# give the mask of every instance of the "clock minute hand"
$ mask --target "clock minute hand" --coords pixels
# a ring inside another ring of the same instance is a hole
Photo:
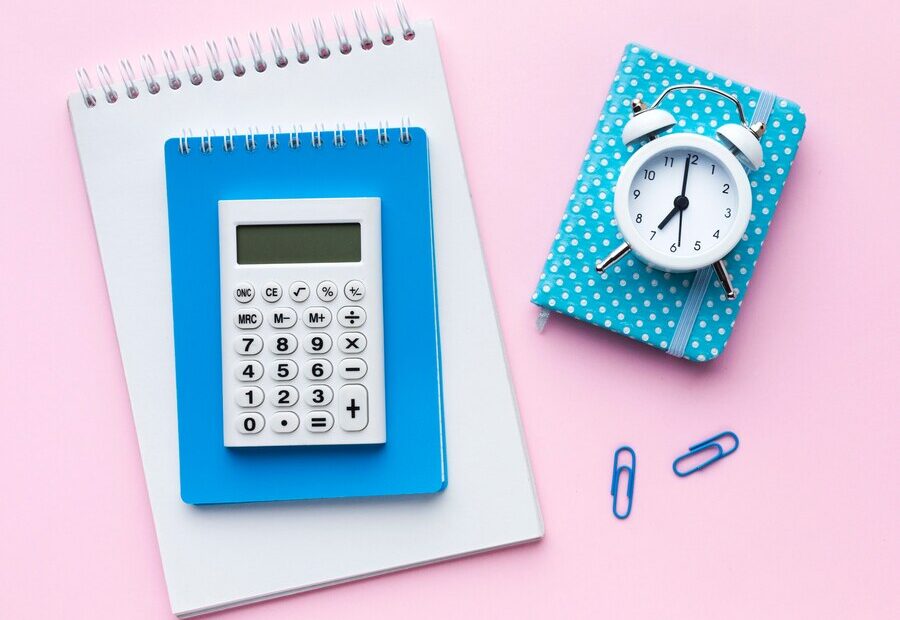
[[[679,222],[682,218],[681,213],[688,207],[689,201],[686,196],[686,190],[691,160],[691,156],[689,153],[686,158],[681,191],[680,195],[675,198],[673,208],[658,225],[658,229],[662,230],[676,214],[679,214]]]

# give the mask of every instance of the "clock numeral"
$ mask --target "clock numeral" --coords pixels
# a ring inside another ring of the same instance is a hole
[[[730,185],[726,183],[724,185],[723,183],[723,188],[722,193],[727,195],[730,188]]]
[[[655,179],[655,171],[653,170],[644,169],[643,171],[645,180],[649,180],[651,181]]]
[[[691,165],[697,165],[698,163],[699,156],[696,154],[692,154],[690,155],[689,155],[691,162],[690,160]]]
[[[640,190],[635,189],[633,192],[633,195],[636,200],[640,195]]]
[[[732,212],[731,208],[726,208],[725,213],[725,218],[730,218],[732,214]]]
[[[650,239],[652,240],[654,238],[658,231],[654,230],[652,230]]]
[[[701,248],[701,242],[698,240],[699,241],[695,241],[694,248],[695,251],[699,251]]]
[[[677,251],[677,247],[675,243],[673,243],[670,247],[670,252],[674,253]]]
[[[720,236],[720,230],[717,229],[713,235],[713,237],[718,239]]]
[[[675,160],[673,157],[665,156],[664,157],[664,167],[674,167]]]
[[[642,213],[638,213],[636,217],[636,223],[641,223],[642,221]]]
[[[715,164],[712,164],[712,170],[711,174],[713,175],[715,174],[716,166]]]

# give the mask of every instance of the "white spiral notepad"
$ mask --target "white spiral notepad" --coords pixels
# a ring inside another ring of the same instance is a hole
[[[169,51],[157,66],[148,56],[133,65],[123,61],[119,81],[102,65],[92,86],[86,72],[79,72],[80,90],[67,99],[106,276],[173,612],[187,616],[540,538],[543,528],[493,306],[433,25],[429,21],[410,25],[401,7],[397,19],[387,19],[379,12],[370,24],[357,12],[350,32],[336,19],[333,38],[316,20],[305,41],[296,26],[289,41],[272,29],[268,43],[251,34],[248,56],[241,56],[239,42],[230,38],[223,47],[207,43],[202,63],[190,46],[184,49],[183,70]],[[448,487],[435,496],[198,507],[182,503],[179,494],[178,442],[163,141],[191,130],[196,135],[283,129],[366,125],[396,124],[407,116],[429,135],[446,416]]]

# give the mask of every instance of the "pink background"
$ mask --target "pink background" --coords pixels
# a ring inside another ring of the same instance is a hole
[[[493,614],[545,617],[898,617],[900,610],[898,359],[898,205],[896,140],[897,4],[886,0],[831,10],[816,2],[714,3],[692,2],[536,2],[527,4],[416,0],[409,3],[412,19],[435,18],[470,181],[546,522],[544,542],[226,612],[230,618],[435,617]],[[3,163],[0,167],[2,323],[3,446],[0,450],[0,615],[8,617],[167,617],[169,608],[107,296],[64,98],[75,86],[74,69],[213,37],[244,33],[340,10],[349,19],[353,1],[75,2],[5,2],[1,24]],[[536,309],[528,302],[624,43],[631,39],[797,100],[808,114],[808,128],[733,337],[722,359],[702,367],[679,361],[617,336],[557,318],[541,336],[533,328]],[[691,443],[727,428],[743,440],[738,454],[697,476],[679,480],[670,471],[671,460]],[[612,451],[623,442],[634,446],[639,458],[634,512],[626,523],[611,518],[609,490]]]

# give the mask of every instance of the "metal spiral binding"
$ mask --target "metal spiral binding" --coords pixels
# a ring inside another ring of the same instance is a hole
[[[196,50],[192,44],[183,46],[183,59],[188,81],[194,86],[200,86],[208,75],[213,81],[221,81],[227,77],[222,65],[218,45],[213,41],[205,41],[208,72],[201,64]],[[130,61],[124,59],[119,62],[122,88],[128,99],[138,99],[141,93],[158,94],[162,89],[154,59],[145,53],[139,60],[143,85],[138,84]],[[275,26],[270,29],[270,48],[274,65],[279,68],[288,67],[294,59],[302,66],[310,61],[300,24],[292,23],[291,33],[295,51],[295,57],[291,60],[286,53],[280,31]],[[163,67],[166,75],[166,83],[170,90],[179,90],[183,85],[176,56],[170,48],[162,52]],[[225,39],[225,51],[234,77],[242,77],[247,72],[237,38],[230,36]],[[108,67],[100,63],[96,72],[103,99],[109,104],[116,104],[120,98]],[[89,75],[83,67],[76,71],[76,78],[83,102],[89,108],[97,107],[99,102]],[[371,51],[375,46],[362,12],[354,9],[353,16],[359,50]],[[249,35],[249,46],[254,69],[261,73],[268,69],[264,46],[258,33],[252,31]],[[313,19],[312,26],[316,55],[321,60],[330,59],[332,52],[327,43],[325,27],[320,19]],[[333,19],[338,51],[343,55],[354,53],[354,47],[341,16],[335,15]],[[382,46],[390,46],[396,41],[389,22],[382,8],[376,5],[375,14]],[[395,9],[402,39],[409,42],[416,36],[402,1],[397,0]]]
[[[347,130],[345,124],[337,122],[332,133],[331,145],[336,148],[344,148],[348,143],[345,134]],[[309,144],[314,148],[319,149],[326,146],[321,134],[327,130],[324,124],[316,123],[310,133]],[[265,134],[266,140],[265,144],[268,151],[275,151],[280,148],[279,135],[282,129],[273,125]],[[398,127],[400,143],[406,145],[412,142],[410,117],[403,117]],[[247,134],[243,136],[245,149],[249,152],[257,151],[258,127],[248,127]],[[288,133],[288,145],[292,150],[301,148],[302,125],[294,125]],[[359,147],[369,146],[369,141],[366,135],[367,128],[365,123],[357,123],[354,133],[354,144]],[[190,130],[183,130],[178,139],[178,149],[181,154],[188,155],[192,152],[189,140],[194,137]],[[213,139],[216,134],[207,130],[200,138],[199,151],[204,154],[212,153],[214,149]],[[379,122],[376,133],[378,145],[390,144],[389,134],[390,122]],[[236,130],[229,128],[222,137],[221,145],[224,152],[234,152]]]

